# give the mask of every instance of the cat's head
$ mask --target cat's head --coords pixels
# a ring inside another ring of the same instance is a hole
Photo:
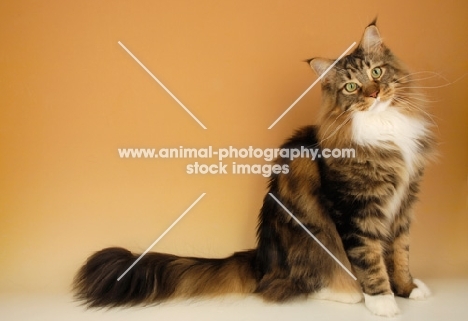
[[[328,102],[328,108],[335,109],[342,111],[348,110],[353,111],[365,111],[372,107],[377,99],[383,101],[393,100],[399,81],[408,74],[408,73],[398,60],[384,44],[376,25],[373,23],[366,28],[362,38],[357,48],[350,54],[339,60],[327,73],[327,69],[334,63],[334,60],[322,58],[314,58],[309,61],[312,68],[319,76],[323,75],[322,82],[322,92]]]
[[[388,108],[400,108],[402,113],[407,114],[419,113],[418,109],[413,100],[416,95],[411,84],[411,75],[404,66],[392,53],[383,42],[378,29],[374,22],[366,28],[359,44],[353,52],[340,60],[333,66],[334,60],[322,58],[316,58],[309,60],[310,66],[321,77],[322,93],[321,124],[332,128],[327,129],[327,136],[334,131],[333,127],[342,126],[344,131],[352,120],[352,114],[362,112],[378,112]],[[345,134],[340,128],[341,134]]]

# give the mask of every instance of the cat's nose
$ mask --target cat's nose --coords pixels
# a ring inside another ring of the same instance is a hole
[[[377,98],[378,95],[380,91],[378,90],[375,91],[369,94],[369,97],[376,98]]]

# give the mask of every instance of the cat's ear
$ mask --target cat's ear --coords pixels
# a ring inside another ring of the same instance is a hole
[[[360,44],[360,46],[364,51],[369,52],[378,49],[380,49],[383,43],[383,42],[378,29],[375,24],[370,24],[365,30],[362,38]]]
[[[314,59],[310,59],[308,62],[311,67],[315,72],[318,76],[322,76],[322,75],[334,62],[334,60],[327,59],[323,58],[312,58]]]

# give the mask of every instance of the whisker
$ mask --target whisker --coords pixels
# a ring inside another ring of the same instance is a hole
[[[424,80],[431,79],[437,77],[436,75],[432,75],[432,76],[417,78],[412,78],[408,80],[402,81],[396,81],[397,83],[401,83],[401,84],[417,82]],[[448,83],[448,80],[447,81]]]
[[[442,100],[430,100],[422,98],[414,97],[409,97],[409,99],[415,100],[423,102],[430,103],[440,102]]]
[[[449,82],[449,83],[437,86],[415,86],[399,87],[399,89],[434,89],[446,87],[450,85],[454,84],[464,78],[467,74],[466,72],[465,74],[461,76],[452,82]]]
[[[439,118],[429,113],[423,109],[413,102],[406,98],[402,97],[394,97],[394,100],[397,102],[408,105],[408,106],[418,110],[419,111],[424,114],[428,117],[433,125],[439,129],[439,127],[437,123],[434,118]]]
[[[345,110],[339,114],[334,120],[331,124],[329,124],[327,128],[325,130],[323,135],[325,136],[328,132],[328,131],[333,124],[335,124],[335,122],[347,111]],[[331,115],[331,113],[326,119],[325,121],[329,119]]]
[[[430,71],[420,71],[416,72],[410,73],[395,80],[398,82],[401,80],[414,75],[421,74],[433,74],[432,76],[425,78],[427,79],[435,77],[439,77],[443,79],[448,82],[450,81],[447,78],[436,72]]]
[[[338,126],[330,135],[320,141],[319,144],[321,144],[325,141],[332,137],[345,125],[351,120],[351,115],[352,117],[351,113],[343,122],[343,123]]]
[[[404,92],[404,95],[408,98],[414,100],[423,101],[421,102],[432,103],[439,102],[442,100],[432,100],[426,99],[427,97],[427,95],[421,93],[413,92]],[[395,92],[398,96],[398,88],[395,88]]]
[[[399,87],[401,89],[434,89],[446,87],[452,84],[450,83],[448,84],[447,84],[436,86],[415,86]]]

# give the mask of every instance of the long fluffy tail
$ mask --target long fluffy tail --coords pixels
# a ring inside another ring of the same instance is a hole
[[[202,295],[218,295],[228,293],[253,293],[257,286],[254,270],[255,250],[239,252],[227,258],[217,259],[191,258],[159,253],[148,253],[126,274],[119,281],[117,280],[132,263],[136,260],[138,256],[123,248],[108,248],[100,251],[91,256],[81,268],[75,278],[73,284],[77,299],[84,301],[89,307],[106,307],[156,303],[168,299],[178,297],[190,297]]]

